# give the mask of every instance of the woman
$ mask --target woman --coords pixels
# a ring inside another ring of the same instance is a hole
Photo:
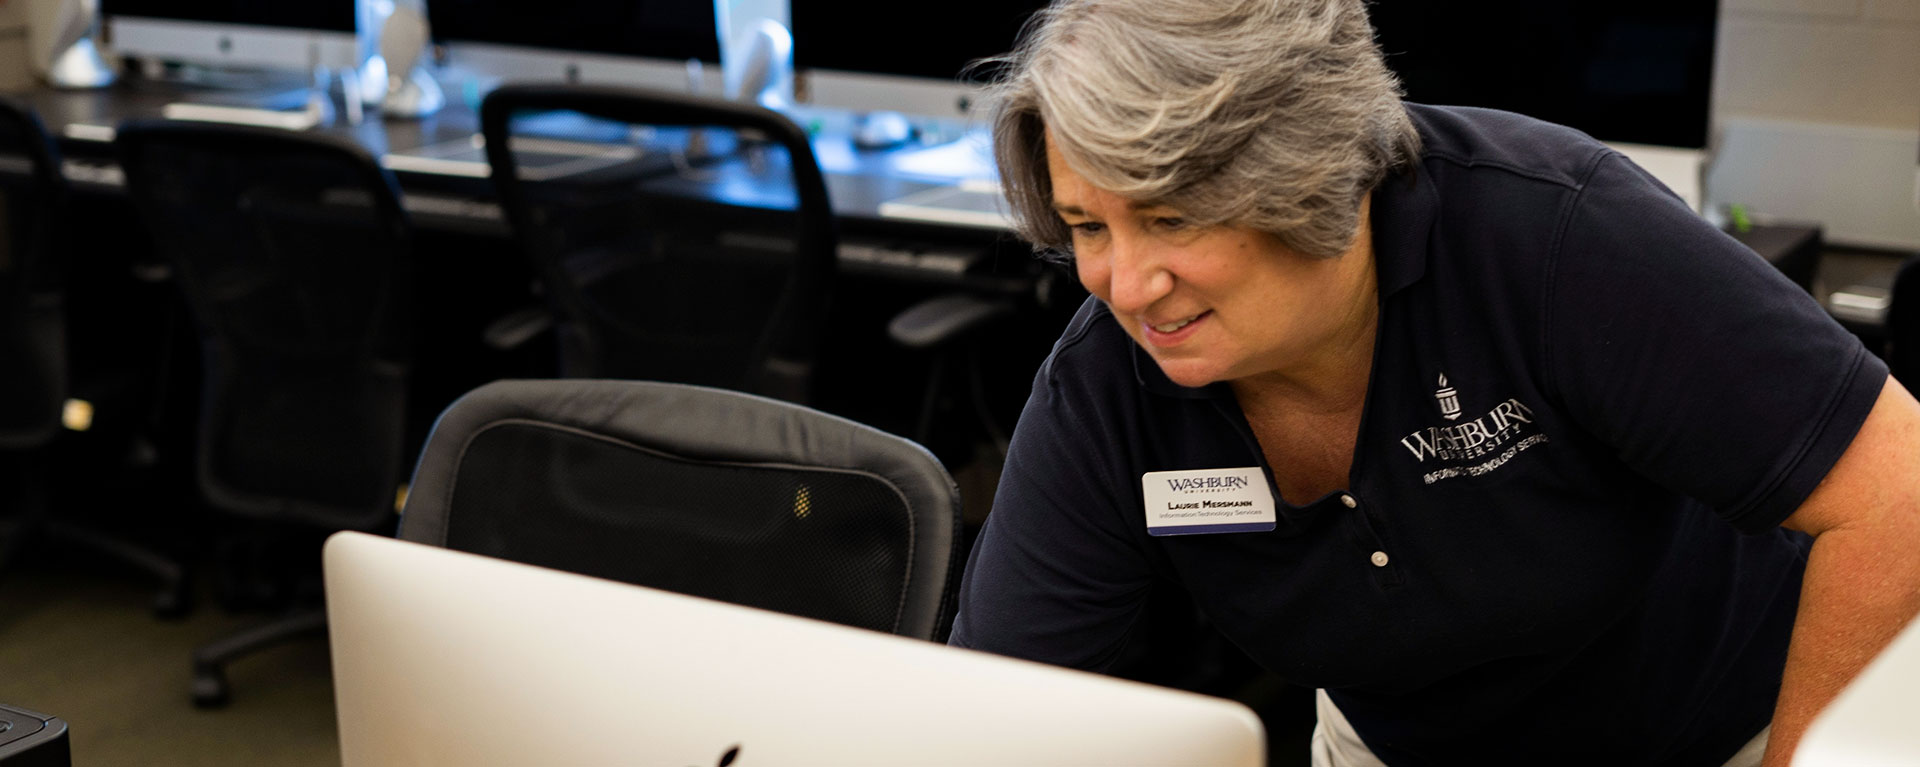
[[[1277,675],[1321,689],[1315,764],[1756,764],[1783,765],[1811,717],[1920,607],[1920,405],[1803,292],[1701,219],[1627,160],[1577,132],[1501,112],[1404,104],[1374,45],[1361,0],[1061,0],[1037,17],[1001,83],[995,136],[1003,183],[1024,236],[1069,257],[1091,296],[1037,375],[990,518],[968,563],[952,644],[1087,669],[1111,663],[1157,579],[1180,582],[1223,634]]]

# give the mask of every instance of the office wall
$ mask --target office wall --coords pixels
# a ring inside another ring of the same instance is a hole
[[[26,56],[25,22],[24,5],[30,0],[0,0],[0,91],[27,87],[31,82]]]
[[[1920,250],[1920,213],[1915,210],[1916,156],[1920,154],[1920,0],[1723,0],[1714,92],[1718,145],[1706,185],[1709,205],[1743,204],[1760,213],[1825,223],[1830,241]]]

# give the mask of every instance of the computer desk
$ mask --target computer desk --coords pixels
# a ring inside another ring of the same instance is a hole
[[[1029,247],[1004,230],[894,219],[879,215],[880,203],[937,185],[894,171],[894,154],[853,150],[846,135],[827,130],[815,139],[829,193],[839,224],[841,262],[816,387],[816,406],[887,430],[906,431],[927,383],[927,352],[902,349],[887,337],[888,321],[916,302],[955,292],[1002,298],[1014,306],[1017,318],[994,335],[982,375],[1005,424],[1011,424],[1034,370],[1084,295],[1067,272],[1034,259]],[[547,358],[525,353],[507,363],[480,342],[483,326],[539,299],[529,292],[530,270],[515,246],[487,178],[395,170],[413,226],[422,267],[435,276],[418,287],[423,312],[436,326],[421,329],[436,360],[420,359],[420,369],[437,371],[447,380],[433,385],[436,400],[450,398],[488,379],[544,374]],[[74,212],[88,223],[88,236],[111,239],[104,247],[128,250],[137,282],[165,281],[165,265],[138,262],[141,245],[114,151],[111,127],[125,121],[162,118],[165,106],[185,96],[182,86],[130,78],[103,90],[63,91],[42,87],[12,94],[37,110],[63,151],[63,171],[74,191]],[[454,100],[438,114],[419,120],[384,121],[372,116],[358,125],[347,125],[337,104],[331,121],[313,129],[354,139],[377,156],[471,138],[480,128],[474,109]],[[677,195],[725,200],[728,189],[745,186],[778,198],[788,181],[757,177],[740,162],[720,162],[703,179],[663,178],[658,187]],[[93,318],[95,344],[121,344],[130,355],[142,348],[104,318]],[[127,257],[94,253],[95,275],[125,281]],[[93,298],[92,304],[109,307],[119,298]],[[117,356],[101,365],[121,365]]]
[[[824,174],[842,238],[841,269],[851,274],[932,286],[940,285],[1014,296],[1030,296],[1049,287],[1049,268],[1034,262],[1028,249],[1004,229],[892,218],[880,214],[881,204],[939,184],[896,172],[887,152],[854,150],[845,133],[821,132],[815,136],[816,153],[836,159]],[[128,77],[106,89],[65,92],[44,86],[13,94],[35,109],[60,144],[67,178],[81,194],[117,194],[124,183],[113,154],[111,127],[125,121],[162,118],[165,106],[187,95],[183,86]],[[487,237],[507,238],[511,233],[486,178],[395,168],[404,206],[419,229]],[[437,114],[420,120],[382,120],[372,113],[358,125],[348,125],[337,103],[330,118],[315,130],[348,137],[378,156],[468,139],[479,131],[478,114],[455,98]],[[784,176],[749,177],[740,162],[722,162],[709,180],[665,179],[657,187],[680,195],[725,200],[728,189],[745,185],[771,189],[775,197],[788,184]]]

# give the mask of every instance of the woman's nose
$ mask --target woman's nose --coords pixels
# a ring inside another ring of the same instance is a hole
[[[1140,313],[1170,292],[1173,284],[1173,277],[1167,269],[1161,252],[1150,243],[1134,238],[1115,237],[1109,249],[1108,260],[1108,294],[1105,298],[1113,310],[1126,313]]]

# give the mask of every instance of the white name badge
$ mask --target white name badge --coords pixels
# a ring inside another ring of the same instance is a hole
[[[1275,529],[1277,520],[1276,506],[1263,472],[1259,467],[1151,472],[1141,475],[1147,531],[1153,536],[1270,531]]]

